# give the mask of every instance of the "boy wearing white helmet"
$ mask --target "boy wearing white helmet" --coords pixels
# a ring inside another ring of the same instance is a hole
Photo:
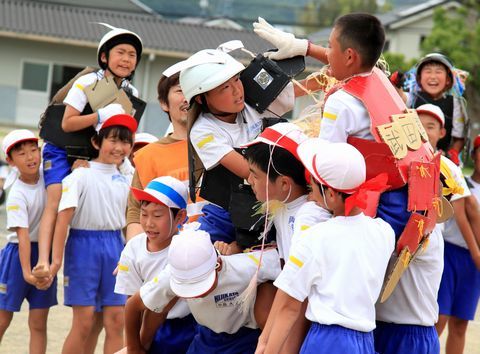
[[[375,327],[375,303],[380,293],[388,262],[395,245],[394,231],[384,220],[368,217],[362,213],[364,199],[367,191],[384,188],[386,180],[382,174],[365,183],[366,168],[364,158],[354,147],[345,143],[329,143],[320,139],[310,139],[299,145],[298,154],[310,174],[312,189],[315,200],[323,201],[324,207],[333,213],[333,218],[309,228],[297,243],[292,246],[288,260],[274,284],[279,288],[274,306],[278,306],[271,329],[262,334],[257,349],[259,353],[278,353],[298,317],[303,301],[308,298],[308,305],[305,316],[313,323],[301,348],[301,353],[347,353],[356,354],[375,353],[372,332]]]
[[[463,351],[468,323],[469,321],[474,319],[480,293],[480,246],[476,234],[479,225],[478,210],[478,203],[469,188],[460,168],[447,158],[442,156],[441,165],[443,189],[450,199],[454,212],[454,216],[445,222],[442,232],[444,241],[444,252],[443,257],[444,265],[438,292],[438,320],[435,325],[440,336],[448,322],[449,331],[447,341],[447,354]],[[418,107],[417,111],[428,135],[432,146],[438,147],[438,143],[445,135],[445,119],[443,111],[434,104],[425,104]]]
[[[145,232],[132,238],[126,245],[121,255],[119,262],[115,288],[116,293],[132,296],[138,291],[143,284],[153,279],[167,264],[167,255],[172,238],[187,219],[186,209],[188,200],[188,191],[184,183],[170,176],[166,176],[153,179],[143,190],[131,188],[133,195],[141,204],[140,224]],[[187,350],[194,336],[196,324],[185,301],[179,300],[169,312],[164,323],[158,328],[159,324],[149,311],[144,315],[142,346],[152,353],[182,353]],[[148,333],[145,338],[146,328],[152,328],[152,332]],[[146,323],[146,318],[152,319],[153,323]]]
[[[86,128],[93,127],[97,128],[107,119],[113,115],[125,113],[121,105],[117,103],[111,103],[93,113],[84,90],[95,82],[104,78],[112,78],[116,86],[123,89],[129,95],[138,96],[138,90],[129,83],[141,57],[142,51],[142,41],[138,35],[128,30],[103,24],[111,29],[100,41],[97,51],[97,60],[101,69],[78,78],[68,92],[63,102],[66,106],[62,122],[62,129],[66,132],[76,132]],[[71,172],[71,167],[67,159],[66,149],[47,141],[43,150],[44,179],[47,192],[47,202],[40,226],[40,251],[38,267],[34,267],[38,274],[42,275],[47,272],[48,256],[59,203],[61,195],[61,181]]]
[[[47,319],[49,308],[57,304],[56,292],[57,294],[56,279],[47,277],[39,279],[33,276],[31,270],[38,257],[38,231],[41,215],[45,205],[45,192],[41,169],[41,156],[37,138],[30,130],[20,129],[11,132],[3,138],[3,151],[9,164],[17,170],[17,178],[12,185],[6,203],[7,229],[13,232],[7,236],[7,244],[0,252],[0,342],[12,319],[14,312],[19,312],[22,304],[25,299],[29,301],[30,352],[45,353],[47,345]]]
[[[445,136],[440,139],[437,148],[444,151],[452,161],[458,165],[460,163],[459,154],[463,149],[465,142],[465,123],[466,119],[464,103],[461,98],[452,94],[452,89],[456,84],[457,77],[452,62],[444,55],[440,53],[430,53],[420,59],[416,66],[416,86],[411,88],[407,95],[407,105],[413,108],[417,108],[422,105],[428,104],[432,104],[439,107],[442,111],[444,115],[444,126],[446,130]]]
[[[248,231],[256,220],[248,220],[251,216],[251,207],[254,200],[253,193],[248,193],[252,202],[242,208],[246,216],[240,216],[241,210],[235,210],[236,215],[230,215],[231,207],[239,203],[230,200],[239,194],[245,195],[250,188],[243,183],[249,174],[248,164],[238,150],[242,145],[254,139],[261,131],[263,118],[275,116],[279,117],[292,109],[294,104],[294,97],[305,93],[289,83],[286,87],[270,105],[264,113],[259,113],[244,100],[244,89],[239,73],[246,68],[230,55],[220,50],[207,49],[198,52],[185,61],[186,67],[180,72],[180,84],[186,99],[191,105],[191,115],[194,122],[189,134],[190,141],[206,170],[199,195],[212,203],[203,208],[204,215],[199,220],[203,229],[210,233],[213,241],[236,242],[240,248],[251,245],[258,238],[258,232]],[[239,192],[239,185],[243,186]]]
[[[153,280],[147,283],[127,302],[126,311],[127,335],[134,334],[137,338],[132,338],[132,342],[138,342],[138,316],[145,308],[162,313],[175,297],[185,298],[192,314],[199,325],[197,333],[187,351],[188,354],[199,353],[226,354],[253,353],[258,339],[259,329],[264,324],[265,318],[258,318],[254,315],[255,301],[248,302],[248,308],[243,310],[240,295],[247,289],[254,274],[258,271],[255,285],[273,280],[277,277],[280,271],[280,262],[277,251],[273,249],[266,250],[262,256],[259,251],[220,257],[211,242],[209,234],[201,230],[186,229],[173,237],[168,253],[168,267]],[[126,341],[129,348],[131,342]]]

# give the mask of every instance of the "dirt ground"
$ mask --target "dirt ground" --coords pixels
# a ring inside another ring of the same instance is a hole
[[[60,353],[63,342],[69,330],[71,322],[71,308],[63,306],[63,279],[59,278],[58,299],[59,305],[52,308],[50,312],[48,324],[48,344],[47,353],[52,354]],[[28,303],[24,302],[20,313],[15,314],[11,324],[6,333],[0,346],[0,354],[27,354],[29,338],[28,329]],[[480,354],[480,308],[477,312],[475,320],[470,323],[467,335],[467,344],[465,350],[465,354]],[[0,248],[6,243],[5,235],[5,210],[2,205],[0,212]],[[102,353],[104,334],[102,330],[95,353]],[[444,353],[444,345],[446,334],[445,332],[441,339],[442,347],[442,353]]]

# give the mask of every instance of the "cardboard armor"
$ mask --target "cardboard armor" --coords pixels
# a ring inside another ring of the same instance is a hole
[[[368,112],[371,120],[371,132],[375,141],[367,140],[349,136],[348,142],[357,148],[365,158],[367,170],[367,180],[387,171],[390,190],[400,188],[408,184],[408,204],[406,208],[411,214],[409,219],[397,242],[396,252],[398,257],[391,270],[387,271],[387,276],[381,296],[381,302],[385,301],[393,291],[401,276],[413,258],[428,242],[428,236],[433,229],[440,213],[441,197],[440,190],[440,154],[436,154],[428,141],[428,137],[421,123],[415,110],[409,110],[388,79],[378,68],[374,68],[371,75],[354,77],[342,85],[343,90],[362,101]]]

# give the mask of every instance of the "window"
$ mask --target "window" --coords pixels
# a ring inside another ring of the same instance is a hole
[[[53,72],[52,79],[50,87],[50,101],[57,92],[60,89],[71,79],[76,76],[76,74],[80,72],[83,68],[78,67],[66,66],[54,64],[53,67]]]
[[[31,90],[35,91],[46,92],[48,87],[49,65],[47,64],[34,63],[28,62],[23,62],[23,69],[22,84],[21,88],[25,90]]]

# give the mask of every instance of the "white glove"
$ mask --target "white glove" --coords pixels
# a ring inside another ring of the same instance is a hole
[[[258,16],[258,22],[253,22],[254,32],[262,38],[266,40],[278,48],[278,52],[268,52],[264,53],[264,56],[275,60],[287,59],[296,56],[306,56],[308,45],[308,39],[297,39],[293,34],[284,32],[275,28],[262,18]]]
[[[112,103],[110,104],[97,110],[98,118],[98,124],[100,124],[104,123],[107,119],[115,115],[120,114],[124,114],[125,112],[121,104],[117,103]]]

